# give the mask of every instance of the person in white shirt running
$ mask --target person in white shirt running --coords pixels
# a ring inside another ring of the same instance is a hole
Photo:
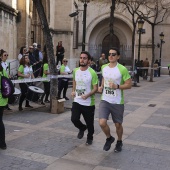
[[[80,57],[80,67],[74,69],[73,74],[73,84],[72,97],[74,97],[74,103],[73,101],[71,120],[73,122],[74,126],[78,128],[79,130],[79,134],[78,132],[77,138],[81,139],[84,135],[84,131],[87,129],[88,131],[86,145],[91,145],[93,141],[94,127],[94,119],[95,103],[95,99],[94,95],[97,90],[98,80],[97,74],[96,73],[93,69],[88,66],[91,59],[91,57],[89,53],[85,51],[82,51]],[[80,121],[80,116],[83,115],[86,125],[84,124]]]
[[[110,114],[111,114],[113,122],[114,122],[116,128],[116,132],[118,137],[116,145],[114,151],[119,153],[122,149],[123,143],[122,144],[123,127],[122,127],[124,108],[124,99],[123,90],[132,88],[131,87],[131,78],[127,69],[122,65],[118,63],[118,59],[120,58],[120,53],[118,49],[114,47],[109,50],[109,55],[108,60],[109,58],[109,63],[102,66],[102,75],[103,77],[101,86],[97,90],[102,93],[101,100],[99,107],[99,123],[101,127],[107,138],[103,150],[108,151],[110,148],[112,143],[114,142],[115,138],[111,136],[110,129],[107,123]]]

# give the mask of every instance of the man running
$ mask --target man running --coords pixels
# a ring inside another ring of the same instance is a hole
[[[120,53],[118,49],[116,48],[111,48],[109,51],[109,55],[108,60],[109,58],[109,63],[102,66],[102,77],[103,75],[102,83],[98,90],[98,91],[102,93],[101,101],[99,107],[99,123],[101,127],[107,138],[103,150],[108,151],[110,148],[112,143],[114,142],[115,138],[111,136],[110,129],[107,123],[110,114],[111,114],[113,122],[115,123],[116,131],[118,138],[116,146],[114,150],[115,152],[119,152],[122,150],[123,142],[122,144],[123,127],[122,127],[124,108],[124,99],[123,90],[132,88],[131,87],[131,78],[127,69],[122,65],[118,63],[118,59],[120,58]]]
[[[94,121],[95,101],[95,97],[94,95],[97,90],[98,80],[97,74],[96,73],[93,69],[88,66],[91,59],[91,57],[89,53],[85,51],[82,51],[80,57],[80,67],[75,69],[73,72],[73,84],[72,97],[74,97],[74,100],[72,108],[72,112],[71,121],[73,122],[74,126],[78,128],[79,130],[79,134],[78,132],[77,138],[81,139],[84,135],[84,131],[87,129],[88,131],[86,145],[91,145],[93,141],[94,127]],[[81,114],[83,115],[86,125],[81,122],[80,119]]]

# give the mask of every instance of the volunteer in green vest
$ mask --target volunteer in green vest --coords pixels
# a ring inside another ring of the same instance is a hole
[[[65,98],[65,100],[69,100],[69,99],[66,95],[68,87],[68,84],[69,78],[66,78],[62,77],[64,78],[59,78],[58,89],[58,99],[61,99],[61,93],[63,89],[63,98]],[[62,61],[63,64],[61,65],[60,70],[60,74],[62,75],[66,75],[71,74],[71,71],[67,64],[68,64],[68,61],[65,57]]]
[[[50,81],[46,80],[48,81],[43,81],[44,87],[44,93],[41,98],[41,104],[44,105],[46,104],[44,103],[50,103],[50,101],[48,99],[50,92]],[[45,52],[43,59],[43,76],[41,77],[45,78],[50,74],[49,71],[48,58],[46,53]],[[44,97],[45,95],[45,99],[43,102]]]
[[[1,149],[5,150],[7,148],[5,140],[5,127],[3,121],[3,114],[4,108],[7,104],[8,102],[8,98],[4,98],[3,99],[2,94],[0,90],[0,150]],[[0,83],[1,81],[1,77],[2,75],[6,77],[8,77],[7,73],[6,72],[3,68],[1,64],[1,58],[0,60]],[[0,84],[0,88],[1,90],[1,82]]]
[[[26,54],[21,58],[20,63],[20,65],[18,71],[18,79],[22,80],[22,79],[26,80],[29,79],[34,78],[32,67],[31,65],[30,67],[30,62],[28,54]],[[22,111],[23,109],[22,104],[26,97],[26,94],[28,90],[28,87],[29,83],[19,83],[19,84],[21,91],[21,95],[19,101],[19,111]],[[26,103],[25,107],[33,108],[33,107],[29,105],[29,101],[27,100],[26,99]]]

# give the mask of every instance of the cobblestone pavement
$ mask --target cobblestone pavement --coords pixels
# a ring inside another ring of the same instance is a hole
[[[32,103],[35,109],[26,109],[21,112],[17,111],[17,106],[11,106],[14,112],[9,112],[5,111],[4,116],[4,121],[6,129],[6,134],[7,150],[0,150],[0,170],[119,170],[169,170],[170,164],[170,82],[170,76],[162,76],[159,78],[154,78],[154,82],[150,82],[142,80],[140,82],[140,87],[133,87],[132,89],[125,91],[125,100],[124,129],[123,143],[124,143],[122,152],[118,153],[113,153],[114,143],[108,152],[102,150],[105,141],[105,137],[98,124],[98,107],[100,99],[100,94],[96,95],[95,133],[93,145],[89,146],[85,146],[86,136],[87,132],[82,140],[76,138],[78,131],[73,125],[70,120],[72,100],[66,101],[65,104],[65,112],[61,114],[50,114],[48,104],[46,107]],[[116,136],[114,126],[110,118],[109,123],[111,126],[112,135]],[[68,94],[72,91],[69,88]]]

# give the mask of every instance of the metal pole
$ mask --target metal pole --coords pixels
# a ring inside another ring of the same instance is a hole
[[[139,40],[138,53],[138,61],[140,61],[140,52],[141,40],[141,29],[137,30],[139,31]]]
[[[159,60],[160,66],[159,70],[160,68],[159,72],[159,76],[160,76],[161,68],[161,63],[162,51],[162,45],[163,41],[161,39],[160,48],[160,57]]]
[[[82,51],[85,51],[85,44],[86,30],[86,17],[87,5],[86,0],[85,0],[84,5],[83,18],[83,32],[82,45]]]

